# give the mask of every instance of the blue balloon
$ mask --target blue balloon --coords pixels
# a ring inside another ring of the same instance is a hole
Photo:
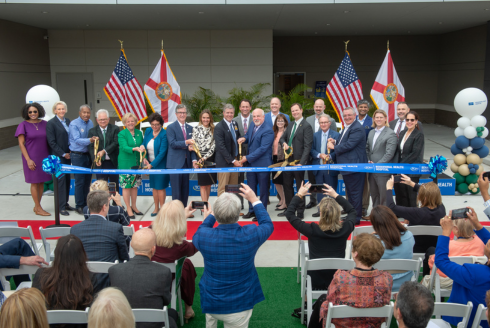
[[[481,158],[483,159],[484,158],[488,155],[490,151],[488,147],[485,145],[479,149],[473,150],[472,153],[476,154]]]
[[[468,164],[468,168],[471,170],[473,167],[474,169],[474,164]]]
[[[485,141],[484,139],[479,137],[476,137],[470,140],[470,146],[474,149],[478,149],[482,148],[485,143]]]
[[[475,164],[473,164],[473,166],[477,171],[479,169],[479,165]]]
[[[470,174],[475,174],[476,172],[477,171],[473,168],[469,170],[470,172]]]
[[[460,136],[456,138],[455,143],[456,146],[461,149],[467,148],[470,144],[470,140],[464,136]]]
[[[458,148],[455,143],[451,147],[451,153],[454,155],[460,154],[464,154],[462,150],[463,149]]]

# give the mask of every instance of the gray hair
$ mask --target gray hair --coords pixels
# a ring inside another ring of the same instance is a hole
[[[223,112],[227,110],[228,109],[230,109],[235,110],[232,104],[225,104],[223,108]]]
[[[89,210],[91,214],[96,214],[101,212],[103,208],[104,205],[109,205],[109,199],[110,195],[107,191],[99,190],[94,190],[89,193],[87,197],[87,203]]]
[[[363,99],[359,100],[357,103],[357,107],[361,106],[359,105],[364,105],[364,104],[368,106],[369,108],[370,104],[367,100]]]
[[[420,283],[411,281],[404,282],[399,290],[395,307],[401,311],[402,319],[406,327],[413,328],[425,328],[430,320],[434,310],[434,301],[430,291]]]
[[[187,109],[185,105],[184,104],[180,104],[176,106],[176,110],[174,111],[178,112],[176,111],[182,108],[186,109],[186,111],[187,113]]]
[[[345,112],[346,110],[350,110],[355,114],[356,113],[355,109],[351,107],[347,107],[342,111]]]
[[[56,102],[55,102],[52,108],[52,111],[54,115],[55,113],[56,107],[59,105],[63,105],[65,107],[66,111],[68,111],[67,108],[67,104],[63,101],[58,101]]]
[[[261,108],[256,108],[252,113],[256,111],[260,112],[262,117],[263,115],[264,117],[265,113]]]
[[[96,117],[98,120],[99,114],[100,113],[105,113],[107,116],[108,119],[110,117],[109,112],[105,109],[99,109],[96,113]]]
[[[79,111],[79,112],[84,108],[89,108],[87,109],[91,110],[91,108],[88,104],[84,104],[80,106]]]
[[[239,198],[235,194],[229,193],[222,193],[214,203],[214,211],[215,217],[219,224],[232,224],[238,221],[241,208],[241,203]]]
[[[318,117],[318,120],[323,117],[326,117],[331,123],[331,117],[327,114],[324,113],[322,114]]]

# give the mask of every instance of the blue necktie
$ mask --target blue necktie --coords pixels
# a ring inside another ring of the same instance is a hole
[[[230,131],[232,135],[234,141],[235,147],[235,156],[239,155],[238,154],[238,148],[237,144],[235,131],[233,127],[233,124],[231,123],[229,124],[230,128]]]

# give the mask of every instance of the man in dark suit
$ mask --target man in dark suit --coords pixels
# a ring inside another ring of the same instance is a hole
[[[401,132],[402,131],[406,129],[406,124],[405,120],[406,116],[410,110],[409,105],[405,102],[399,102],[397,106],[397,114],[398,118],[393,120],[389,122],[389,126],[396,134],[398,138]],[[423,133],[423,129],[422,124],[419,120],[418,123],[419,131]]]
[[[65,117],[67,110],[66,103],[61,101],[56,103],[55,103],[53,112],[56,116],[48,121],[46,127],[46,135],[49,147],[50,147],[49,153],[59,157],[61,164],[71,165],[69,143],[69,128],[70,120]],[[68,216],[70,211],[74,211],[76,209],[68,205],[71,179],[71,174],[65,174],[64,176],[58,179],[58,187],[59,209],[61,215]]]
[[[169,268],[161,264],[150,261],[156,250],[156,237],[154,231],[148,228],[138,230],[132,237],[131,246],[133,248],[135,256],[125,263],[120,263],[111,267],[109,271],[111,286],[119,288],[124,294],[133,309],[143,308],[162,309],[170,304],[172,296],[171,290],[172,282],[172,274]],[[170,327],[177,327],[178,316],[176,310],[168,308],[169,314]],[[137,323],[136,328],[161,328],[163,323]]]
[[[332,154],[332,159],[339,164],[352,163],[367,163],[366,146],[366,135],[361,125],[356,119],[356,114],[354,108],[348,107],[343,110],[343,116],[345,125],[343,130],[339,137],[337,143],[333,138],[329,138],[327,147],[336,152]],[[362,216],[362,195],[365,179],[365,173],[361,172],[351,172],[343,171],[342,174],[344,181],[349,202],[353,205],[357,212],[356,224],[359,224]]]
[[[179,169],[192,168],[197,162],[195,152],[191,151],[190,146],[194,144],[194,140],[192,140],[192,126],[186,123],[187,111],[186,106],[180,103],[176,108],[177,121],[169,125],[166,130],[168,143],[167,166],[168,169]],[[170,174],[170,181],[172,193],[172,200],[180,200],[186,208],[189,194],[189,174]]]
[[[369,103],[366,99],[362,99],[357,102],[358,117],[356,118],[363,128],[366,134],[366,138],[371,130],[373,129],[373,122],[372,118],[367,114],[369,111]],[[370,194],[368,174],[366,174],[365,179],[362,200],[363,216],[367,216],[367,211],[369,207],[369,198]]]
[[[263,110],[258,108],[253,111],[253,116],[254,126],[248,130],[248,132],[245,137],[238,140],[238,143],[243,143],[248,144],[248,154],[242,158],[241,163],[248,162],[251,167],[267,167],[273,164],[272,161],[272,144],[274,140],[274,133],[270,125],[265,122],[265,114]],[[260,199],[266,210],[270,191],[270,172],[247,172],[247,183],[256,195],[257,193],[257,183],[260,188]],[[243,218],[248,219],[254,217],[253,221],[257,221],[252,204],[249,202],[249,211]]]
[[[283,146],[283,149],[287,151],[291,146],[293,149],[293,154],[288,159],[288,163],[298,159],[297,166],[306,165],[308,162],[313,141],[313,130],[311,126],[303,117],[303,109],[299,103],[294,103],[291,107],[291,111],[294,121],[289,124],[286,130],[281,137],[279,141]],[[289,205],[294,195],[294,180],[296,180],[296,186],[299,187],[304,180],[305,172],[303,171],[299,171],[289,172],[285,171],[281,174],[284,174],[283,182],[286,204]],[[304,219],[305,202],[303,199],[297,210],[297,217]],[[281,217],[285,216],[285,211],[277,215]]]
[[[100,190],[96,190],[89,193],[87,197],[87,204],[91,215],[87,220],[75,225],[70,229],[70,233],[78,237],[82,242],[89,261],[115,262],[117,260],[122,263],[125,260],[129,260],[129,256],[122,225],[117,223],[111,222],[106,219],[109,209],[109,201],[110,197],[108,192]],[[109,278],[107,274],[100,274],[97,285],[102,289],[109,286]]]
[[[118,139],[119,127],[109,124],[109,115],[108,111],[104,109],[99,109],[96,114],[96,118],[98,125],[89,130],[88,138],[95,136],[99,138],[98,157],[101,158],[101,165],[97,164],[97,169],[109,169],[114,170],[118,168],[118,162],[119,148]],[[100,174],[96,174],[97,180],[104,180],[108,182],[116,182],[116,191],[119,192],[119,175]],[[94,143],[90,143],[89,150],[92,162],[95,160],[94,150]]]
[[[234,112],[234,107],[230,104],[225,104],[223,111],[223,120],[218,123],[215,127],[214,133],[215,145],[215,155],[216,167],[220,168],[231,167],[241,167],[242,165],[237,158],[238,154],[238,145],[237,140],[241,137],[237,123],[233,120]],[[218,197],[225,191],[225,186],[229,184],[238,184],[238,173],[218,173]]]
[[[339,133],[333,129],[330,129],[331,123],[329,115],[325,114],[321,114],[318,120],[320,128],[314,135],[312,148],[310,152],[312,159],[312,165],[322,165],[324,160],[328,159],[328,151],[327,147],[328,139],[331,138],[338,141]],[[338,185],[338,171],[330,170],[320,170],[311,172],[315,175],[316,184],[327,184],[336,190]],[[323,193],[317,193],[317,203],[320,203],[324,196]],[[311,216],[317,217],[321,216],[319,211]]]

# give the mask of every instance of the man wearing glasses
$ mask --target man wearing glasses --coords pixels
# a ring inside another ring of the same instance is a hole
[[[167,166],[168,169],[181,169],[197,167],[196,153],[190,148],[194,143],[192,136],[192,126],[186,123],[187,111],[185,105],[179,104],[176,108],[177,121],[169,125],[166,130],[168,143]],[[180,200],[186,208],[189,192],[189,174],[170,174],[170,181],[172,193],[172,200]]]

